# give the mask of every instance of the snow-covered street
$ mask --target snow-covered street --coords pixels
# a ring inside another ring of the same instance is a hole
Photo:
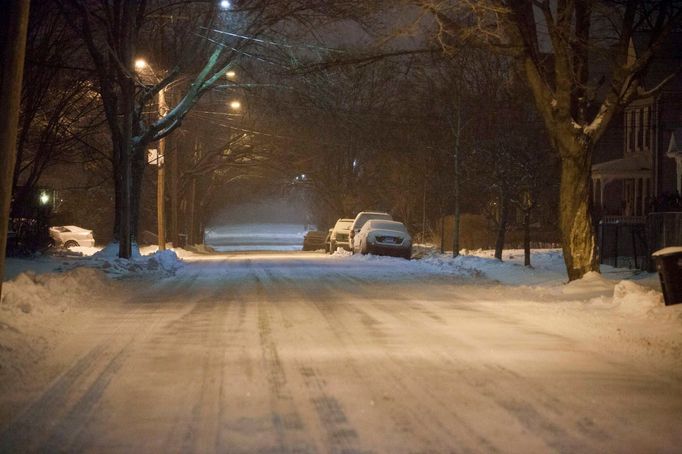
[[[535,270],[474,256],[450,260],[436,256],[415,260],[292,252],[186,256],[184,265],[163,278],[153,274],[114,280],[80,267],[63,275],[74,279],[58,305],[23,309],[8,296],[0,312],[0,352],[4,363],[0,374],[0,452],[477,452],[679,452],[682,440],[682,308],[663,306],[653,280],[612,280],[596,275],[565,285],[558,252],[534,256]],[[19,356],[34,351],[31,360]],[[48,287],[50,278],[36,283]]]

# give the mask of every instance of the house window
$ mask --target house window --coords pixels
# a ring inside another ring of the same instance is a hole
[[[624,141],[625,153],[647,152],[651,152],[651,144],[653,137],[654,112],[652,108],[652,103],[648,102],[647,104],[631,106],[626,109],[624,113],[624,120],[625,128]]]

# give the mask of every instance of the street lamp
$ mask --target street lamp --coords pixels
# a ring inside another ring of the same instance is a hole
[[[226,75],[227,79],[228,79],[232,80],[236,78],[236,73],[234,70],[231,70],[227,71],[225,75]]]
[[[137,58],[139,59],[136,59],[134,64],[136,70],[140,70],[144,69],[147,65],[146,61],[142,58]]]
[[[231,2],[228,0],[221,0],[219,4],[221,9],[226,10],[230,9],[231,7]]]
[[[231,109],[236,111],[241,110],[241,108],[242,106],[240,101],[238,100],[232,100],[229,105]]]

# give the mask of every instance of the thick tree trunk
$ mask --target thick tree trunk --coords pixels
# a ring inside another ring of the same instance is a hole
[[[575,143],[570,150],[561,150],[562,162],[560,192],[560,222],[563,253],[568,275],[570,281],[579,279],[589,271],[599,271],[597,256],[596,240],[591,213],[591,193],[590,186],[591,164],[591,145]]]
[[[119,257],[124,258],[131,258],[132,254],[132,182],[133,178],[132,165],[132,161],[133,149],[131,140],[132,134],[132,112],[133,106],[132,99],[132,93],[128,94],[124,88],[123,92],[124,102],[122,133],[123,142],[121,145],[122,150],[121,163],[121,172],[122,176],[120,208],[121,208],[119,232],[120,230]]]

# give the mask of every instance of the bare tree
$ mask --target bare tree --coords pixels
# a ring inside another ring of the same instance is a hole
[[[673,68],[670,75],[655,86],[644,88],[642,81],[649,65],[669,33],[681,21],[682,9],[678,2],[667,0],[654,2],[581,0],[553,2],[549,0],[513,0],[442,1],[422,0],[417,3],[435,17],[439,42],[450,53],[463,46],[487,46],[514,57],[530,88],[554,149],[561,158],[560,222],[565,262],[569,280],[579,279],[587,272],[599,269],[594,229],[591,217],[590,175],[593,148],[612,120],[633,99],[653,96],[672,76],[677,69]],[[638,32],[645,32],[647,37],[645,48],[633,51],[633,39]],[[594,63],[605,69],[596,78],[591,70]]]

